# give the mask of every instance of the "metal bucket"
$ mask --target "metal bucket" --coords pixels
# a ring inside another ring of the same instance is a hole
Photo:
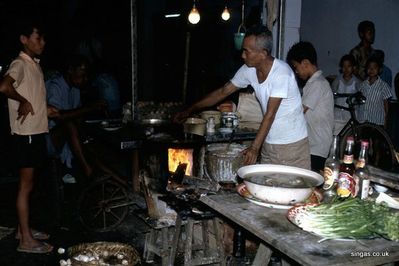
[[[206,172],[208,176],[217,182],[229,182],[236,183],[236,173],[239,168],[243,165],[243,160],[241,152],[247,147],[244,145],[233,143],[224,143],[222,144],[209,144],[206,149],[205,160]]]

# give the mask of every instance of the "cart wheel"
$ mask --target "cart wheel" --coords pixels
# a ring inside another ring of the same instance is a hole
[[[78,203],[78,212],[80,220],[86,229],[90,231],[105,232],[117,227],[124,219],[127,215],[129,206],[128,207],[129,198],[126,189],[120,184],[116,182],[111,178],[105,178],[90,185],[82,191]]]

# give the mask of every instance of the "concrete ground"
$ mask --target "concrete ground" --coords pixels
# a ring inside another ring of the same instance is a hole
[[[53,201],[45,195],[46,193],[36,191],[32,196],[31,219],[31,224],[33,228],[49,233],[51,237],[48,242],[54,246],[54,252],[47,254],[32,254],[17,252],[16,250],[18,243],[14,233],[0,235],[0,265],[5,266],[48,266],[59,265],[59,260],[67,256],[57,254],[57,249],[61,247],[66,249],[74,245],[82,243],[101,241],[108,241],[126,243],[134,247],[141,255],[143,250],[144,236],[148,229],[147,225],[131,211],[121,224],[115,229],[108,232],[98,233],[90,232],[83,228],[78,218],[76,211],[76,202],[80,189],[77,184],[72,184],[65,187],[65,199],[63,205],[63,211],[61,219],[56,220],[55,206],[52,206]],[[10,180],[9,182],[0,184],[0,228],[15,228],[17,221],[15,206],[15,200],[17,188],[17,184],[16,180]]]
[[[128,214],[119,226],[107,232],[92,232],[83,227],[80,221],[77,209],[79,197],[84,189],[93,182],[83,179],[79,170],[74,170],[70,173],[78,179],[78,184],[64,184],[63,190],[64,196],[62,201],[57,201],[52,176],[51,168],[47,168],[37,181],[31,199],[30,221],[32,228],[49,233],[51,237],[47,242],[54,246],[54,251],[48,254],[38,254],[22,253],[17,251],[18,242],[13,232],[7,234],[10,230],[16,228],[17,222],[15,204],[18,181],[14,174],[4,171],[7,167],[3,159],[0,163],[0,266],[53,266],[60,265],[59,260],[67,258],[66,254],[61,255],[56,252],[59,247],[66,249],[78,244],[101,241],[118,242],[129,244],[137,250],[142,258],[145,236],[150,227],[137,215],[141,212],[144,216],[146,211],[140,201],[141,209],[131,205]],[[130,176],[130,158],[128,153],[120,156],[108,154],[99,157],[103,159],[123,176]],[[228,257],[228,265],[248,265],[254,257],[252,253],[250,257],[240,258]],[[175,265],[182,265],[182,257],[178,254]],[[155,262],[149,265],[160,265],[159,259],[155,258]]]

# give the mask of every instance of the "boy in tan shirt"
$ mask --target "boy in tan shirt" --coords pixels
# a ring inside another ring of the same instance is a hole
[[[0,83],[0,92],[4,94],[8,97],[8,105],[13,149],[14,153],[13,161],[18,169],[20,178],[16,205],[19,224],[16,237],[20,241],[17,250],[21,252],[34,253],[47,253],[52,251],[53,247],[46,243],[38,240],[44,240],[49,238],[48,234],[31,229],[29,223],[29,197],[33,187],[35,170],[43,164],[46,158],[46,146],[45,135],[48,131],[48,124],[47,115],[56,116],[58,111],[54,108],[47,108],[46,99],[46,92],[44,84],[43,74],[37,58],[43,51],[45,45],[45,41],[39,26],[32,21],[23,24],[19,32],[19,40],[22,45],[22,49],[19,55],[11,64],[6,74]]]

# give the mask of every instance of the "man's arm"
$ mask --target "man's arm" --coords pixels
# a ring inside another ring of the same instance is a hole
[[[0,83],[0,92],[2,93],[8,98],[18,101],[20,104],[18,108],[18,115],[17,120],[21,118],[21,124],[24,122],[28,114],[30,113],[34,116],[34,111],[32,106],[31,103],[17,92],[14,87],[13,84],[15,81],[10,75],[6,75],[2,81]]]
[[[59,111],[59,115],[57,118],[61,120],[68,120],[77,119],[89,114],[102,111],[106,109],[106,105],[107,106],[105,101],[97,101],[95,102],[78,108],[67,110],[61,110]]]
[[[268,134],[271,127],[274,121],[277,112],[283,98],[270,97],[268,101],[267,108],[266,112],[260,126],[255,139],[252,143],[250,147],[243,151],[244,159],[244,164],[248,165],[256,162],[259,152],[259,151],[262,146],[265,139]]]
[[[174,117],[174,121],[178,122],[182,122],[185,118],[189,117],[193,112],[203,109],[203,108],[212,106],[218,103],[233,93],[237,90],[237,87],[235,86],[229,81],[222,87],[212,92],[207,95],[202,99],[199,101],[195,103],[184,111],[180,113],[179,113]]]

